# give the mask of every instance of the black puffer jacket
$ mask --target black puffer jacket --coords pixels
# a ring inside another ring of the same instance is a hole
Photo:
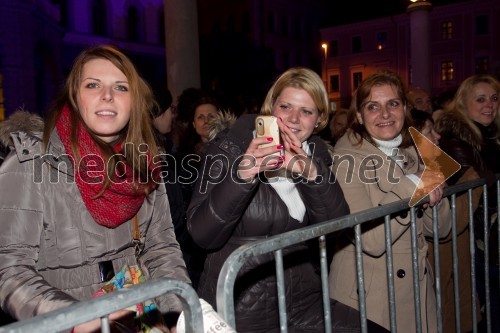
[[[494,123],[487,127],[477,123],[473,125],[477,127],[481,133],[481,137],[476,135],[464,118],[464,116],[457,111],[446,111],[438,120],[435,125],[436,131],[441,135],[440,144],[440,148],[458,162],[462,167],[460,171],[447,181],[451,186],[466,172],[469,167],[473,167],[478,173],[482,177],[486,178],[488,182],[492,183],[495,178],[495,173],[500,172],[498,155],[500,152],[500,147],[497,142],[496,138],[498,131]]]
[[[440,146],[443,150],[463,166],[460,171],[448,180],[448,184],[453,184],[471,167],[475,169],[481,178],[485,178],[488,188],[488,214],[491,222],[490,227],[490,241],[489,246],[490,262],[498,267],[498,217],[495,217],[497,210],[496,174],[500,173],[500,160],[498,157],[500,153],[500,146],[498,142],[499,130],[494,122],[487,126],[474,122],[472,126],[476,126],[479,130],[482,136],[477,136],[459,112],[447,111],[438,119],[435,125],[435,129],[441,134]],[[475,225],[475,236],[477,240],[482,240],[484,236],[483,221],[483,201],[480,206],[474,213]]]
[[[252,183],[244,183],[235,175],[238,163],[253,137],[255,115],[248,115],[238,119],[231,129],[226,129],[211,141],[207,149],[203,167],[204,171],[197,183],[188,211],[188,229],[194,240],[201,246],[212,251],[208,256],[198,290],[200,296],[215,306],[217,279],[222,265],[231,252],[246,242],[300,228],[348,214],[349,209],[338,183],[334,182],[330,169],[332,160],[325,143],[318,137],[313,135],[309,141],[314,160],[318,167],[318,173],[323,181],[319,182],[298,182],[296,186],[306,207],[304,221],[300,222],[291,217],[285,204],[274,189],[262,179]],[[241,271],[235,287],[236,328],[238,332],[268,332],[279,331],[279,322],[274,263],[272,254],[253,258],[247,262]],[[311,252],[304,243],[284,250],[286,298],[289,326],[297,331],[320,332],[324,330],[320,280],[311,262]]]

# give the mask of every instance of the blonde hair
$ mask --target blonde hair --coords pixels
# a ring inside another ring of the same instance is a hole
[[[482,143],[483,140],[480,129],[476,126],[473,120],[469,116],[467,110],[467,103],[471,95],[474,86],[480,83],[485,83],[489,85],[498,93],[500,93],[500,83],[493,76],[485,74],[471,76],[464,80],[459,87],[453,99],[443,112],[455,112],[471,130],[478,142]],[[500,129],[500,110],[497,110],[495,119],[494,120],[497,130],[495,139],[498,145],[500,143],[500,139],[499,135]]]
[[[318,126],[314,129],[313,133],[317,133],[327,126],[329,119],[329,115],[330,111],[329,106],[329,99],[323,81],[315,72],[310,69],[301,67],[294,67],[286,71],[278,77],[268,92],[261,108],[261,114],[266,115],[272,115],[273,105],[285,88],[290,87],[304,90],[310,95],[318,110],[319,116]]]

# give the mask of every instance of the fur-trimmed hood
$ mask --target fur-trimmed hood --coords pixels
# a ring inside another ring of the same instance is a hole
[[[237,118],[232,112],[226,111],[222,111],[217,113],[217,117],[210,121],[209,141],[213,140],[217,135],[219,133],[227,129],[231,128],[234,124],[236,122]]]
[[[44,121],[41,116],[24,110],[18,110],[5,120],[4,122],[0,123],[0,143],[6,147],[13,146],[13,142],[11,137],[11,133],[16,132],[24,132],[30,134],[40,133],[43,132],[44,126]]]
[[[456,111],[445,111],[437,121],[435,124],[435,130],[444,138],[455,138],[465,142],[469,144],[479,151],[481,150],[482,138],[476,134],[464,117],[460,112]]]

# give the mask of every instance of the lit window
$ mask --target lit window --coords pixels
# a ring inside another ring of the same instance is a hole
[[[444,81],[450,81],[454,80],[454,65],[453,61],[447,61],[441,63],[441,80]]]
[[[441,27],[441,36],[443,40],[452,39],[453,35],[453,25],[451,21],[446,21],[448,22],[442,22]]]

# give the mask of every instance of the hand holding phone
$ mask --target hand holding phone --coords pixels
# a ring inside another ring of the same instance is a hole
[[[271,142],[259,145],[259,148],[263,148],[272,146],[276,146],[280,144],[280,135],[277,118],[273,116],[263,115],[258,115],[255,121],[256,137],[271,137],[274,139]],[[277,151],[271,155],[281,156],[281,151]]]

